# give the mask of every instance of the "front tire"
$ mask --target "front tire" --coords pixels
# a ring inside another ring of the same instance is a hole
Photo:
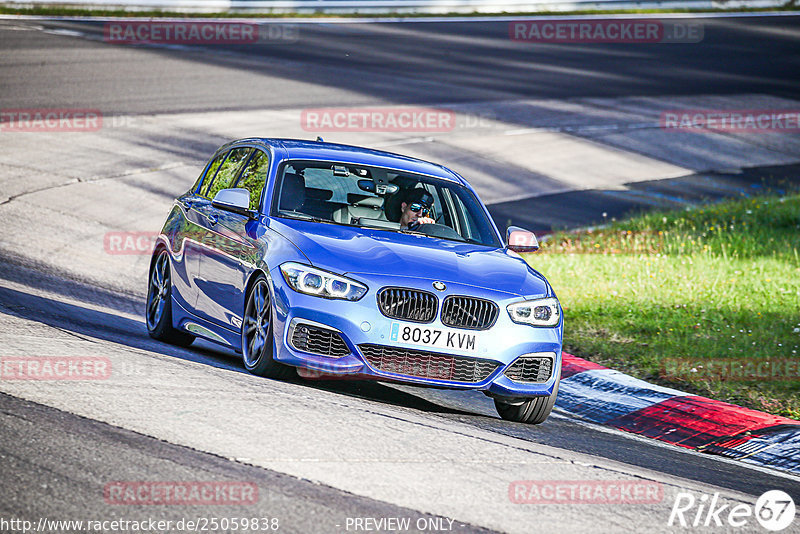
[[[556,401],[560,382],[561,369],[558,367],[556,381],[552,394],[548,396],[535,397],[527,400],[511,402],[506,401],[501,398],[494,398],[496,410],[502,419],[517,422],[532,424],[540,424],[545,421],[550,414]]]
[[[150,270],[145,315],[148,333],[152,338],[178,346],[187,347],[194,341],[195,336],[175,329],[172,325],[171,271],[168,252],[163,248],[155,253]]]
[[[263,276],[259,276],[252,285],[247,295],[242,330],[242,357],[245,368],[251,373],[260,376],[277,379],[288,379],[296,376],[296,371],[294,367],[288,366],[274,360],[274,342],[271,299],[267,279]]]

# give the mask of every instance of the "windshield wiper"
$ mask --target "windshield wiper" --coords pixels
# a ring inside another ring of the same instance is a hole
[[[313,216],[304,213],[298,212],[279,212],[279,214],[289,218],[301,220],[305,220],[313,222],[326,223],[332,223],[333,221],[328,220]]]
[[[401,229],[400,230],[396,230],[396,232],[405,234],[414,235],[421,235],[429,237],[435,237],[428,234],[426,234],[417,230]]]

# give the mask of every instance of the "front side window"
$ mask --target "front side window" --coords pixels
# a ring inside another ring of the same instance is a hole
[[[314,161],[291,161],[282,165],[271,211],[273,216],[310,220],[318,222],[378,229],[389,231],[419,233],[431,237],[498,247],[502,246],[481,203],[470,190],[457,183],[431,177],[389,169],[351,164]],[[408,209],[417,214],[414,222],[408,222]]]
[[[250,200],[249,209],[256,211],[259,209],[260,199],[267,177],[269,166],[269,158],[267,154],[260,150],[254,150],[254,153],[243,170],[239,178],[234,187],[247,189],[250,194]]]
[[[240,147],[230,151],[220,166],[215,175],[212,176],[210,172],[206,174],[206,178],[203,185],[200,190],[199,194],[205,198],[212,199],[220,190],[232,187],[234,180],[238,174],[238,171],[246,160],[252,149],[248,147]]]

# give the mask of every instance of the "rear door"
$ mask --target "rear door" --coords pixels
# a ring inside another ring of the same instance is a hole
[[[228,153],[224,152],[215,157],[206,167],[191,191],[178,199],[177,207],[180,211],[180,215],[175,218],[175,223],[165,230],[171,241],[173,262],[172,261],[174,291],[173,296],[177,303],[189,312],[194,313],[198,294],[199,258],[204,249],[201,243],[202,237],[205,232],[205,218],[202,212],[198,210],[198,205],[206,202],[199,192],[212,181]]]
[[[230,329],[237,330],[241,329],[244,304],[244,288],[247,278],[264,252],[260,249],[264,246],[259,240],[259,222],[246,216],[208,206],[209,220],[217,221],[213,227],[214,240],[208,244],[208,252],[201,257],[201,276],[203,283],[200,288],[198,307],[204,317],[219,325]],[[250,193],[249,209],[259,211],[260,201],[269,170],[270,159],[267,153],[258,149],[253,149],[242,164],[239,173],[225,186],[247,189]]]

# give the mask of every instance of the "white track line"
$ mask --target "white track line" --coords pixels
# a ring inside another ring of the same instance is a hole
[[[57,17],[34,15],[0,15],[0,20],[25,20],[79,22],[132,21],[155,20],[159,22],[174,22],[190,20],[194,22],[220,22],[264,24],[337,24],[390,23],[472,23],[523,21],[544,21],[556,19],[561,21],[582,20],[631,19],[639,20],[646,19],[695,19],[767,17],[800,17],[800,12],[796,11],[783,12],[679,13],[619,14],[564,15],[512,16],[408,17],[368,17],[316,18],[310,17],[278,18],[197,18],[193,17],[181,18],[174,17],[154,18],[150,15],[139,17],[106,17],[68,16]]]

